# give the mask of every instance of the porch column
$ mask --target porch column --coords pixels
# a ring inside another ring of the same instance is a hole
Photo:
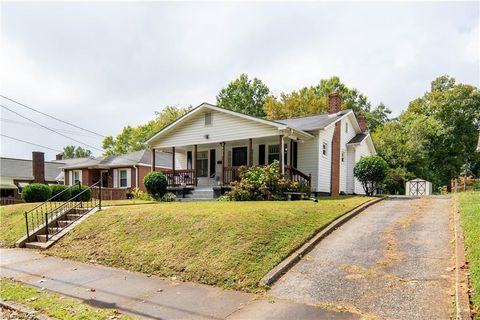
[[[224,178],[225,172],[225,142],[222,142],[221,144],[222,152],[222,156],[221,160],[222,164],[221,171],[221,175],[222,187],[225,183],[225,176]]]
[[[153,148],[150,150],[152,151],[151,158],[151,172],[155,171],[156,164],[155,163],[155,155],[156,157],[155,149]]]
[[[253,165],[253,140],[251,137],[249,140],[249,151],[248,149],[249,157],[248,164],[251,168]]]
[[[173,176],[172,181],[174,187],[176,185],[175,168],[175,147],[172,147],[172,172]]]
[[[290,178],[292,181],[293,176],[291,168],[292,170],[293,166],[293,148],[294,140],[292,139],[290,139],[289,150],[289,155],[290,159],[289,163],[290,167]]]
[[[281,174],[284,174],[284,137],[285,136],[281,135],[279,137],[279,170]]]
[[[194,182],[196,187],[198,183],[197,174],[197,170],[196,166],[197,154],[198,145],[196,144],[195,143],[192,159],[192,166],[194,173]]]

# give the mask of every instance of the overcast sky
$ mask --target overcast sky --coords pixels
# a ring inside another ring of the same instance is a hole
[[[167,105],[197,105],[203,102],[214,102],[218,91],[241,73],[260,78],[276,94],[315,84],[321,79],[338,75],[343,82],[367,95],[374,106],[383,101],[397,115],[415,98],[427,91],[431,80],[442,74],[450,74],[459,82],[479,85],[480,70],[479,63],[479,2],[409,2],[397,3],[365,2],[315,3],[311,2],[179,3],[154,2],[136,3],[119,2],[51,3],[14,3],[1,1],[1,44],[0,61],[1,93],[45,112],[105,135],[115,135],[126,125],[137,125],[152,119],[155,111]],[[29,125],[26,120],[1,108],[1,133],[56,149],[76,143],[43,129]],[[101,139],[39,115],[2,99],[2,104],[24,115],[85,143],[100,147]],[[30,158],[33,150],[44,150],[49,160],[57,153],[1,137],[1,156]]]

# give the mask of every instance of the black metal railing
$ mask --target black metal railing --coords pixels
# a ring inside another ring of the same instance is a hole
[[[101,181],[98,182],[76,194],[68,200],[63,202],[54,200],[59,198],[57,197],[68,190],[81,187],[81,183],[78,183],[61,192],[43,203],[24,213],[25,217],[26,229],[28,242],[30,242],[30,235],[38,232],[44,227],[47,241],[52,236],[60,231],[50,232],[49,230],[50,224],[61,216],[73,211],[72,209],[81,209],[80,212],[83,212],[78,218],[94,208],[99,207],[101,210],[101,196],[102,190],[101,185]],[[93,197],[92,188],[98,187],[100,196],[99,199]],[[78,219],[74,219],[69,221],[69,224]]]

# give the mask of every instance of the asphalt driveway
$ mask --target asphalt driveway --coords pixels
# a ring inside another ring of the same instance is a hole
[[[269,293],[275,297],[337,310],[343,310],[361,314],[364,318],[415,319],[450,319],[453,297],[453,248],[450,242],[453,236],[450,228],[451,200],[446,197],[431,197],[420,199],[389,199],[371,207],[341,227],[321,242],[304,258],[275,284]]]

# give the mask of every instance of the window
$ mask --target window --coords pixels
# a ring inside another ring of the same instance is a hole
[[[266,145],[262,144],[258,146],[259,154],[258,153],[259,158],[258,163],[260,165],[265,165],[265,146]]]
[[[344,162],[345,160],[345,152],[346,151],[342,150],[341,157],[341,162]]]
[[[348,133],[348,122],[346,122],[345,125],[345,133]]]
[[[119,170],[119,186],[122,188],[128,187],[128,171],[126,170]]]
[[[208,151],[198,151],[197,154],[196,165],[197,177],[208,177]]]
[[[324,141],[322,147],[322,154],[325,156],[327,156],[327,150],[328,146],[327,142]]]
[[[205,126],[209,126],[212,125],[212,113],[205,113]]]
[[[278,144],[276,145],[269,145],[268,148],[268,164],[270,164],[274,162],[275,160],[279,161],[280,148],[279,146],[281,145]],[[283,158],[285,165],[287,162],[287,149],[285,144],[284,147],[284,154]]]
[[[80,170],[74,170],[73,173],[73,184],[78,183],[82,183],[81,172]]]

